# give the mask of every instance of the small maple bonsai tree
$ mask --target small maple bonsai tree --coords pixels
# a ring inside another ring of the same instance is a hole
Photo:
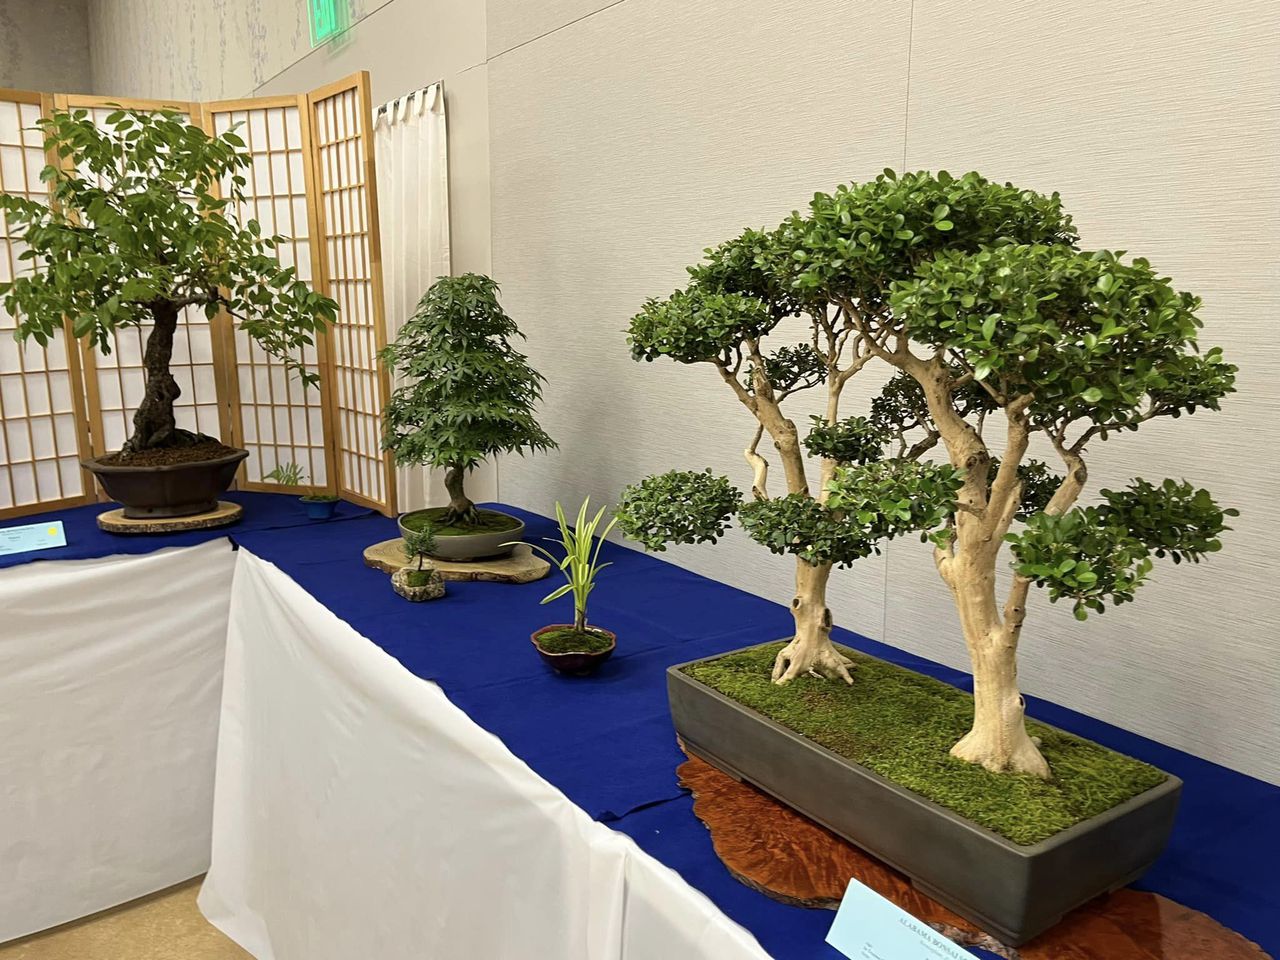
[[[397,463],[443,467],[450,504],[439,525],[468,526],[480,522],[477,510],[465,491],[465,475],[493,454],[555,448],[555,443],[536,422],[533,410],[540,398],[543,379],[511,344],[512,337],[523,336],[498,302],[498,283],[484,275],[470,273],[436,280],[421,299],[415,312],[380,356],[401,380],[384,412],[383,447],[393,451]]]
[[[145,389],[120,459],[157,449],[190,446],[209,439],[177,428],[173,409],[181,391],[169,369],[181,311],[193,306],[211,317],[224,310],[266,351],[284,362],[310,385],[317,379],[300,364],[298,353],[336,317],[337,303],[311,290],[290,267],[283,267],[272,252],[282,238],[264,237],[256,220],[240,223],[233,214],[244,203],[244,169],[251,161],[234,129],[214,138],[173,111],[112,111],[100,127],[85,109],[58,113],[39,121],[48,153],[60,161],[45,167],[40,178],[50,184],[50,203],[0,194],[0,208],[25,248],[19,259],[32,262],[32,272],[0,284],[4,305],[18,320],[17,335],[47,345],[68,321],[74,335],[109,353],[117,329],[151,324],[144,353]]]

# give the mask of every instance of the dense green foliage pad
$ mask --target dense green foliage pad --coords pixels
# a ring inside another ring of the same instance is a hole
[[[857,682],[851,686],[804,675],[783,688],[770,682],[770,667],[782,644],[769,644],[684,668],[687,675],[821,745],[1017,843],[1034,844],[1163,783],[1167,776],[1156,768],[1042,724],[1029,722],[1028,731],[1042,739],[1041,749],[1055,773],[1051,781],[1024,774],[994,773],[949,755],[949,747],[969,729],[973,712],[972,696],[945,683],[840,646],[840,652],[854,660]]]
[[[729,520],[741,505],[742,493],[725,478],[708,471],[674,471],[650,477],[623,490],[616,511],[619,528],[630,538],[657,552],[663,551],[669,543],[715,542],[728,528]]]

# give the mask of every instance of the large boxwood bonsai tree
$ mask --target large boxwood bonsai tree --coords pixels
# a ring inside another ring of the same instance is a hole
[[[960,477],[949,467],[881,455],[891,422],[840,415],[843,388],[882,347],[859,331],[853,314],[835,297],[847,291],[834,284],[807,281],[806,225],[799,217],[771,231],[750,230],[707,252],[704,262],[689,268],[691,284],[662,300],[650,300],[631,322],[628,337],[635,360],[664,358],[711,367],[757,423],[744,454],[753,471],[750,500],[740,506],[740,493],[726,479],[707,472],[676,471],[650,478],[624,491],[619,502],[620,528],[650,549],[661,550],[668,544],[717,541],[736,510],[748,535],[772,551],[795,555],[794,637],[778,656],[772,675],[779,684],[809,672],[852,682],[847,661],[830,642],[832,622],[825,591],[833,566],[847,565],[875,551],[881,539],[933,528],[943,520],[948,497],[959,487]],[[992,184],[972,174],[961,185],[974,215],[953,220],[942,196],[948,191],[925,174],[893,185],[882,199],[885,223],[844,223],[842,268],[860,285],[856,302],[886,306],[893,282],[911,278],[918,263],[947,251],[976,252],[1000,241],[1055,242],[1069,229],[1056,198],[1028,197],[1014,187]],[[784,413],[783,402],[800,391],[825,386],[825,411],[802,440],[797,424]],[[770,496],[768,463],[758,447],[767,434],[784,471],[785,496]],[[770,350],[765,339],[797,329],[793,317],[803,318],[802,335]],[[908,220],[898,208],[930,202],[928,218]],[[810,479],[805,451],[820,461],[816,483]]]
[[[0,193],[0,206],[14,235],[28,247],[19,258],[31,262],[33,272],[0,285],[5,308],[18,319],[17,335],[47,345],[68,320],[74,335],[109,353],[117,329],[151,324],[144,353],[145,390],[118,461],[158,449],[193,446],[209,439],[177,428],[173,410],[181,391],[169,369],[181,311],[193,306],[211,317],[224,310],[266,351],[284,362],[310,384],[317,380],[298,361],[299,350],[336,317],[337,305],[297,278],[294,268],[282,266],[272,252],[282,238],[264,237],[256,220],[240,223],[233,214],[244,201],[244,169],[251,161],[234,129],[213,138],[174,111],[113,110],[100,127],[86,111],[58,112],[39,121],[49,155],[60,162],[44,167],[40,178],[50,184],[51,203]]]
[[[1071,599],[1079,617],[1131,599],[1157,557],[1196,560],[1217,549],[1227,511],[1186,482],[1136,480],[1124,491],[1103,491],[1099,505],[1075,506],[1087,482],[1086,448],[1154,419],[1214,408],[1233,387],[1235,370],[1216,349],[1197,353],[1198,298],[1176,291],[1145,262],[1106,252],[1083,253],[1059,198],[990,183],[974,173],[960,176],[886,173],[878,179],[816,196],[806,214],[795,214],[776,230],[710,252],[689,289],[647,306],[631,325],[633,352],[642,359],[661,355],[713,364],[774,439],[788,476],[788,496],[771,501],[760,482],[739,514],[749,534],[771,547],[797,554],[796,636],[778,658],[773,677],[782,683],[804,670],[851,679],[829,641],[830,614],[813,615],[830,561],[861,555],[867,543],[915,528],[933,540],[936,566],[953,595],[975,675],[974,728],[951,752],[989,769],[1049,776],[1047,764],[1026,731],[1016,676],[1016,653],[1031,584],[1048,587],[1051,600]],[[833,399],[847,372],[873,356],[901,370],[876,399],[868,419],[837,420],[834,402],[809,436],[809,451],[824,458],[818,495],[809,492],[793,426],[768,408],[795,374],[780,362],[805,348],[764,357],[757,346],[771,308],[803,309],[813,321],[813,347]],[[645,481],[622,498],[622,529],[651,547],[719,537],[735,505],[710,474],[674,474]],[[1012,546],[1014,577],[1002,608],[996,597],[996,566],[1005,540]],[[1065,468],[1061,477],[1027,454],[1037,434]],[[945,465],[920,461],[940,442],[949,459]],[[992,427],[1004,436],[999,459],[987,445]],[[738,382],[736,363],[748,357],[749,386]],[[740,270],[723,270],[727,250]],[[838,556],[834,545],[864,545]]]
[[[383,447],[393,451],[397,464],[443,467],[450,504],[440,521],[441,526],[473,526],[481,520],[465,490],[465,475],[493,454],[551,449],[556,445],[535,420],[534,409],[541,396],[543,378],[511,344],[511,338],[523,336],[498,301],[499,284],[487,276],[471,273],[437,279],[423,296],[415,312],[380,356],[401,380],[384,412]]]

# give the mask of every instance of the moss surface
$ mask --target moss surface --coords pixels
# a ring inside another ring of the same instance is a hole
[[[486,510],[477,510],[479,520],[474,524],[456,524],[444,525],[443,520],[448,508],[430,508],[425,510],[415,511],[404,516],[401,521],[409,530],[420,531],[429,523],[434,526],[434,532],[437,537],[467,535],[515,530],[522,524],[518,519],[496,511]]]
[[[806,676],[779,687],[769,680],[773,661],[782,644],[770,644],[685,668],[687,675],[841,755],[1020,844],[1036,843],[1162,783],[1167,775],[1155,768],[1090,742],[1029,721],[1031,735],[1042,738],[1041,749],[1055,776],[1050,782],[1026,774],[997,774],[949,756],[949,748],[969,730],[973,711],[971,695],[937,680],[840,647],[855,662],[853,686]]]
[[[566,653],[591,653],[602,652],[608,649],[613,641],[606,635],[589,628],[584,632],[577,631],[571,627],[566,627],[549,631],[538,636],[538,645],[547,652],[555,654]]]
[[[433,568],[426,568],[421,570],[414,568],[404,575],[405,583],[411,587],[420,587],[425,586],[432,582],[432,579],[435,572]]]

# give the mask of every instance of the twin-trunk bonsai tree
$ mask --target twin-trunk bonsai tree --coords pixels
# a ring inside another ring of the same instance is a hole
[[[494,453],[552,449],[556,445],[535,420],[534,408],[541,397],[542,378],[510,343],[513,337],[523,336],[498,302],[498,284],[487,276],[471,273],[437,279],[422,297],[415,312],[380,356],[403,382],[394,392],[383,417],[383,447],[393,451],[397,464],[443,467],[450,503],[440,525],[471,525],[478,522],[477,508],[465,492],[465,475]]]
[[[1016,678],[1016,653],[1031,584],[1048,587],[1051,600],[1072,599],[1078,617],[1130,599],[1158,556],[1195,560],[1218,548],[1226,514],[1206,492],[1181,482],[1135,480],[1125,492],[1103,491],[1101,505],[1076,507],[1087,480],[1086,447],[1152,420],[1212,408],[1233,388],[1235,370],[1216,349],[1197,354],[1198,298],[1176,291],[1143,260],[1123,262],[1120,254],[1079,252],[1074,228],[1057,198],[967,176],[886,173],[872,182],[838,188],[770,232],[747,231],[690,268],[692,283],[664,300],[650,300],[631,323],[629,338],[635,358],[709,364],[757,422],[745,455],[753,470],[752,496],[744,504],[727,480],[704,473],[672,473],[650,478],[624,492],[619,508],[621,529],[650,548],[718,539],[735,510],[748,535],[773,551],[796,555],[795,636],[778,655],[772,676],[781,684],[807,672],[852,682],[848,661],[833,647],[825,590],[832,568],[870,554],[883,539],[914,531],[933,542],[937,569],[953,595],[975,676],[974,726],[951,753],[992,770],[1051,775],[1026,729]],[[870,362],[884,362],[900,371],[873,403],[869,417],[841,418],[840,395],[847,381]],[[827,410],[804,439],[780,406],[787,396],[825,386]],[[786,319],[797,315],[809,325],[807,339],[767,352],[762,341]],[[759,444],[768,434],[783,469],[786,494],[774,495]],[[996,568],[1004,542],[1011,545],[1015,577],[1002,605],[997,598]],[[1033,439],[1057,457],[1062,476],[1028,456]],[[921,459],[940,443],[948,463]],[[804,449],[819,461],[811,477]],[[988,445],[999,434],[998,457]]]
[[[336,317],[337,303],[312,291],[291,268],[282,267],[272,251],[282,239],[263,237],[256,219],[241,223],[234,217],[244,202],[242,171],[251,161],[234,129],[213,138],[176,112],[120,110],[111,112],[100,127],[86,111],[60,112],[39,121],[49,155],[57,160],[43,169],[40,180],[50,183],[50,203],[0,193],[0,206],[11,230],[27,247],[19,259],[32,262],[33,272],[0,285],[4,305],[18,320],[17,335],[45,345],[69,322],[74,335],[109,353],[117,329],[150,324],[143,360],[146,387],[122,453],[129,455],[159,448],[188,445],[202,438],[177,428],[173,407],[181,392],[169,368],[181,311],[193,306],[211,317],[224,310],[264,349],[284,362],[311,385],[317,379],[300,365],[297,352]]]

